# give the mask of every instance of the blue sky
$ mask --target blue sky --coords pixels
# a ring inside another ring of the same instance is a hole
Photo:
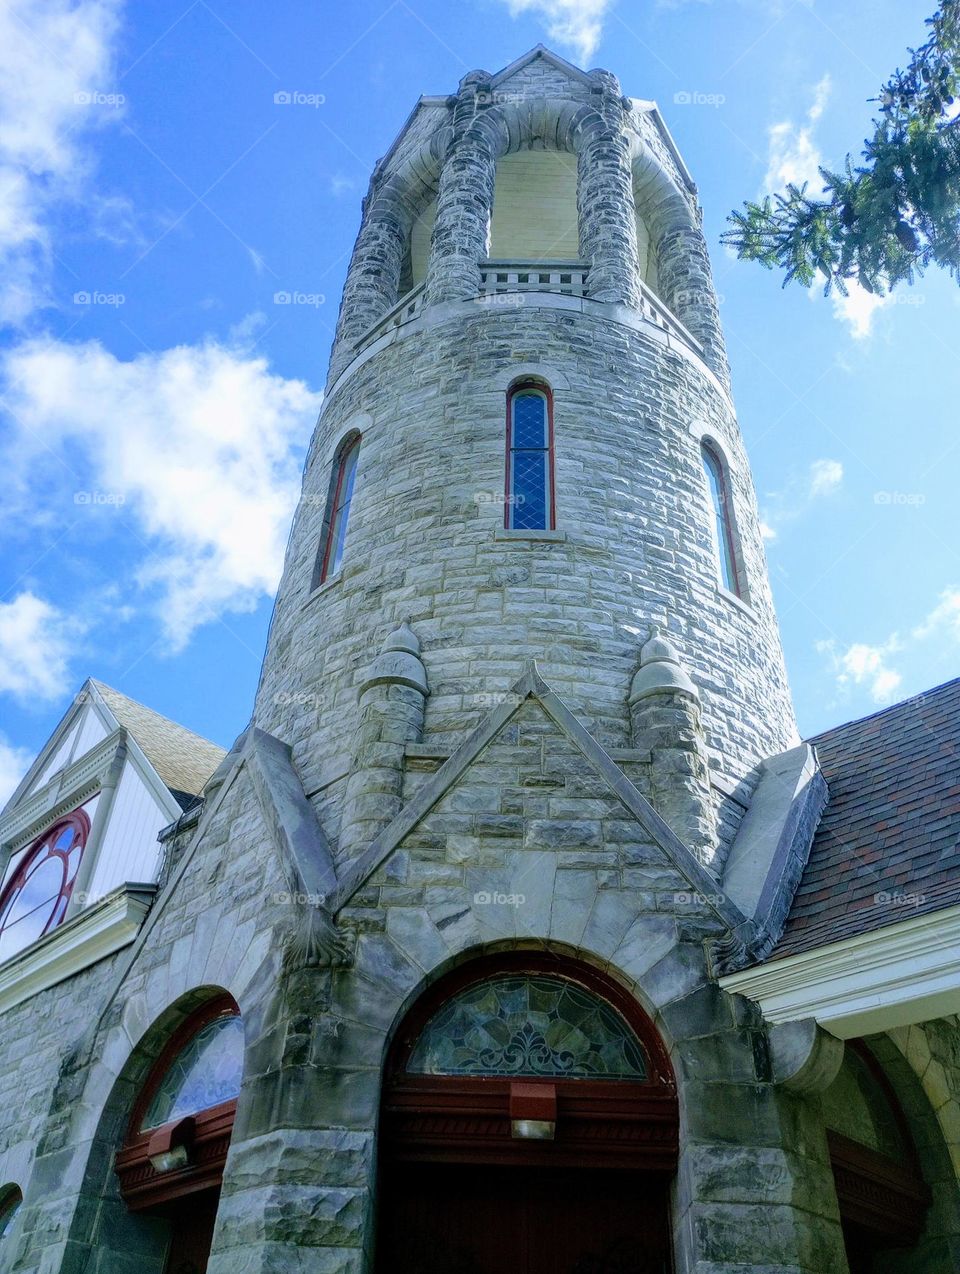
[[[767,187],[838,161],[868,133],[871,95],[921,36],[932,0],[556,0],[358,0],[353,3],[120,3],[116,0],[10,0],[0,15],[0,458],[6,479],[0,531],[0,782],[8,785],[42,744],[85,676],[92,674],[225,745],[249,715],[304,449],[316,418],[340,289],[369,174],[421,93],[451,93],[467,69],[497,70],[541,40],[581,65],[613,68],[629,95],[657,100],[700,188],[734,374],[735,394],[768,534],[769,564],[802,732],[808,734],[954,677],[960,664],[960,566],[956,530],[959,288],[935,273],[872,310],[861,295],[844,304],[780,286],[780,277],[735,261],[718,246],[727,212]],[[305,304],[276,304],[277,292],[304,293]],[[275,104],[275,93],[299,94],[299,104]]]

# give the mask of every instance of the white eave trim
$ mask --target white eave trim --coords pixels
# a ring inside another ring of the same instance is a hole
[[[77,973],[128,945],[134,940],[148,912],[156,890],[156,885],[127,883],[84,910],[75,917],[0,965],[0,1014]]]
[[[722,989],[752,999],[760,1006],[767,1021],[777,1023],[812,1017],[838,1038],[847,1039],[917,1023],[960,1012],[960,905],[923,914],[887,927],[719,978]]]

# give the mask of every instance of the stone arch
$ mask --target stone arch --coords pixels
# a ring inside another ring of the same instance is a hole
[[[956,1017],[927,1024],[917,1024],[893,1030],[889,1034],[917,1077],[935,1113],[953,1162],[956,1174],[960,1179],[960,1089],[951,1079],[948,1069],[932,1047],[927,1031],[939,1033],[948,1031],[952,1033],[955,1041],[960,1041],[960,1022]]]
[[[76,1251],[88,1253],[84,1270],[108,1272],[122,1263],[121,1258],[136,1251],[142,1274],[163,1274],[169,1242],[169,1223],[163,1218],[129,1211],[121,1195],[119,1181],[114,1168],[114,1157],[125,1138],[135,1104],[150,1073],[171,1037],[199,1008],[222,997],[233,998],[220,986],[205,984],[182,995],[158,1015],[133,1046],[95,1108],[96,1121],[87,1148],[77,1202],[69,1231],[69,1242]],[[101,1085],[107,1077],[98,1076]]]
[[[883,1035],[866,1038],[865,1042],[893,1089],[906,1117],[917,1151],[924,1178],[933,1193],[922,1237],[914,1248],[902,1253],[890,1248],[876,1263],[876,1268],[884,1274],[950,1274],[960,1267],[960,1189],[949,1149],[935,1111],[915,1071],[891,1038]]]

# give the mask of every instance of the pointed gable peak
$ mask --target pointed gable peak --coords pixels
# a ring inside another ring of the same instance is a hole
[[[546,63],[572,80],[584,84],[592,84],[591,75],[555,53],[542,44],[539,44],[491,77],[491,87],[496,88],[532,64],[540,60]]]

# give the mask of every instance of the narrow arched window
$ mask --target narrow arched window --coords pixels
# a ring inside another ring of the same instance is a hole
[[[342,443],[334,462],[314,580],[315,588],[337,573],[341,567],[356,476],[361,437],[356,433]]]
[[[22,1203],[22,1193],[17,1185],[10,1185],[0,1189],[0,1244],[7,1237],[12,1229],[14,1221]]]
[[[517,530],[546,530],[555,527],[553,459],[553,421],[552,398],[548,387],[539,384],[525,383],[513,387],[507,396],[507,458],[505,512],[505,527]]]
[[[701,449],[702,460],[707,479],[713,512],[715,541],[718,556],[720,583],[730,592],[738,596],[743,596],[736,555],[736,544],[731,504],[724,465],[718,453],[709,444],[703,443]]]

